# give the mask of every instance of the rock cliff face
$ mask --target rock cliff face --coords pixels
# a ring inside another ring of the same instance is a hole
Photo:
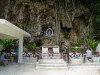
[[[63,1],[55,0],[0,0],[0,18],[3,18],[8,20],[9,21],[10,21],[19,27],[25,30],[31,34],[32,36],[29,40],[30,44],[32,42],[39,42],[43,45],[61,45],[61,42],[65,42],[66,40],[70,42],[74,42],[73,41],[78,39],[80,36],[85,37],[91,34],[92,33],[88,30],[93,29],[90,27],[90,23],[92,26],[92,18],[89,13],[89,9],[85,7],[85,6],[80,3],[77,2],[77,0],[61,0]],[[52,32],[52,36],[46,36],[48,27],[52,29],[50,33],[51,34]],[[64,38],[64,33],[69,33],[65,36],[67,36],[67,38]],[[89,34],[84,34],[87,32]]]

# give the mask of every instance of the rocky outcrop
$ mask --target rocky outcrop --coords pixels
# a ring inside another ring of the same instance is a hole
[[[83,33],[85,27],[87,27],[89,28],[88,25],[87,21],[89,17],[90,17],[88,8],[87,8],[81,4],[79,4],[73,0],[69,1],[69,0],[64,0],[60,1],[56,0],[5,0],[0,0],[0,18],[2,18],[6,19],[10,21],[19,27],[29,32],[32,36],[28,41],[31,43],[36,41],[41,40],[41,44],[56,45],[61,45],[61,42],[68,40],[70,41],[68,42],[73,42],[73,41],[78,39]],[[51,37],[47,37],[46,35],[46,31],[48,28],[52,28],[54,32],[53,36]],[[68,37],[69,38],[65,39],[62,34],[65,32],[69,32]],[[64,27],[65,31],[63,31],[63,29]],[[64,2],[65,1],[65,3],[61,3]],[[86,21],[85,23],[83,22]],[[86,23],[86,26],[85,25]]]

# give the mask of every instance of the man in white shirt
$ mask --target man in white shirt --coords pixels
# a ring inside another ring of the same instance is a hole
[[[92,51],[89,49],[86,50],[86,54],[87,60],[93,61],[92,60]]]

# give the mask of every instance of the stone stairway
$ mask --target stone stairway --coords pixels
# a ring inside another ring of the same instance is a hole
[[[67,66],[66,62],[62,59],[41,59],[41,61],[40,59],[38,63],[37,61],[36,68],[67,68]]]

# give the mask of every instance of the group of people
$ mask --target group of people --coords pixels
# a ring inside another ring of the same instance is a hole
[[[84,63],[85,62],[87,61],[85,60],[92,62],[93,62],[92,56],[93,58],[92,50],[89,48],[87,48],[85,52],[80,54],[76,53],[78,52],[73,52],[70,56],[70,53],[68,47],[66,45],[66,54],[67,52],[66,58],[67,62],[70,62],[70,58],[73,57],[76,59],[80,57],[81,54],[83,54]]]

